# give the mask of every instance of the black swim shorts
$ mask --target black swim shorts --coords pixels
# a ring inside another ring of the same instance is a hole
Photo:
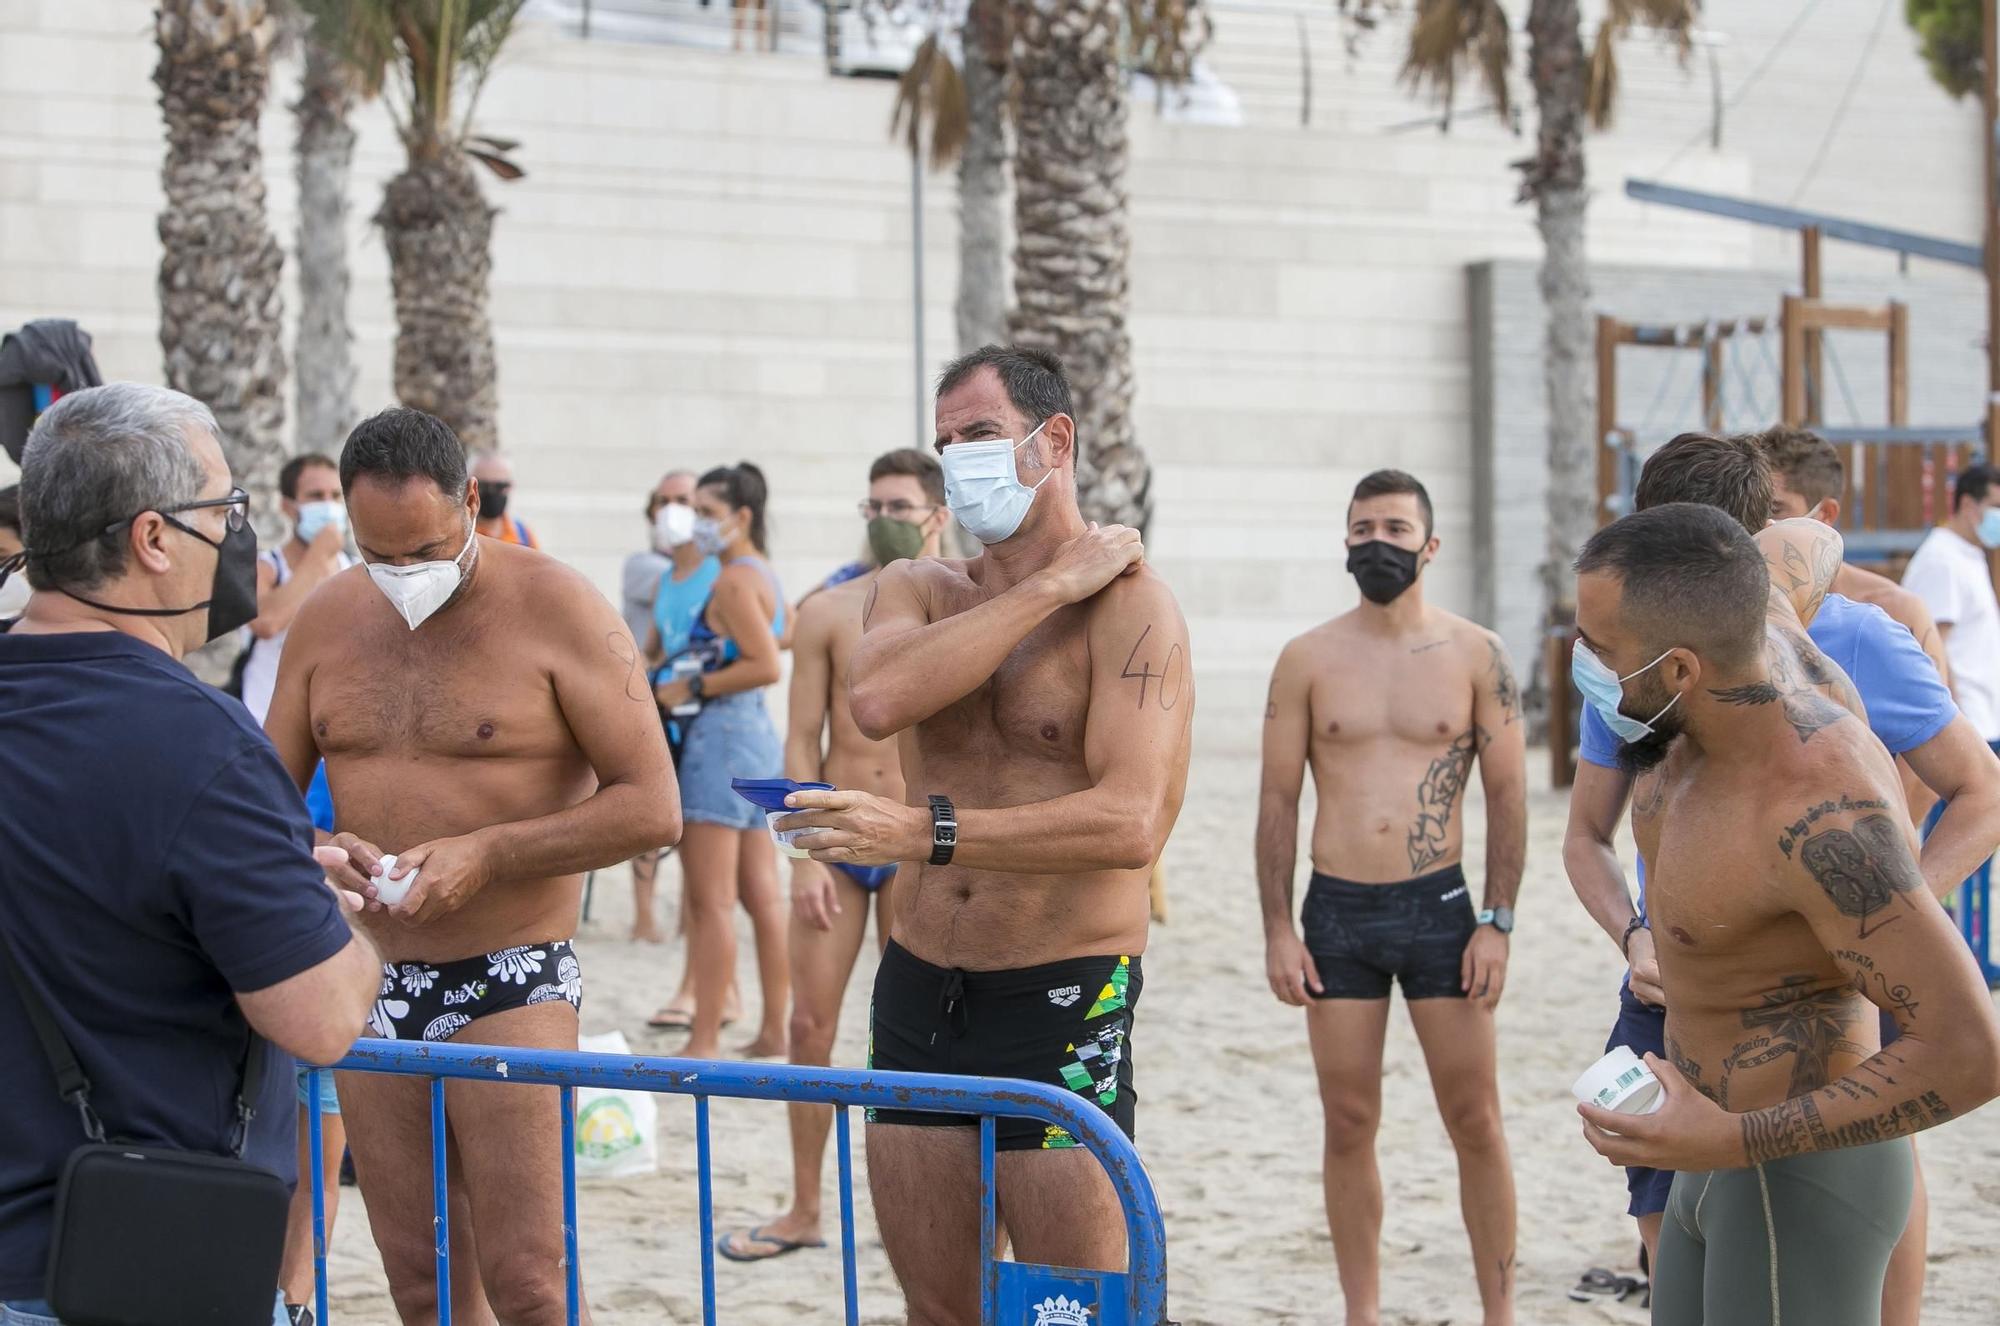
[[[389,1039],[448,1041],[474,1019],[529,1005],[563,999],[580,1012],[582,995],[581,967],[569,940],[508,947],[499,951],[441,963],[407,962],[384,964],[382,988],[367,1020],[367,1035]]]
[[[1317,968],[1323,989],[1318,998],[1377,999],[1389,996],[1392,980],[1400,982],[1405,999],[1464,998],[1461,978],[1463,951],[1478,925],[1461,868],[1455,865],[1405,882],[1382,884],[1354,883],[1314,873],[1301,915],[1304,943]]]
[[[1087,957],[1014,970],[968,971],[933,966],[891,941],[878,969],[871,1010],[870,1066],[880,1070],[1019,1078],[1065,1087],[1096,1103],[1129,1138],[1134,1135],[1136,1101],[1130,1040],[1134,1011],[1143,983],[1140,957],[1130,956]],[[1000,1117],[996,1121],[996,1150],[1064,1149],[1080,1145],[1066,1129],[1028,1119]],[[977,1127],[977,1116],[871,1108],[870,1123]]]

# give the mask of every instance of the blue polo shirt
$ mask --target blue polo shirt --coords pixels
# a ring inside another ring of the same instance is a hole
[[[1955,702],[1933,663],[1907,629],[1876,606],[1829,594],[1806,632],[1820,650],[1845,671],[1862,698],[1871,730],[1893,755],[1901,755],[1936,738],[1958,714]],[[1586,705],[1580,730],[1579,759],[1602,768],[1616,769],[1619,741],[1593,706]],[[1646,917],[1644,861],[1638,866],[1638,913]]]
[[[228,1150],[249,1030],[234,995],[275,985],[331,958],[352,935],[311,854],[312,834],[301,797],[268,741],[239,702],[201,683],[166,653],[119,633],[0,636],[0,931],[92,1083],[90,1101],[113,1139],[221,1154]],[[42,1295],[54,1185],[67,1155],[87,1140],[75,1109],[63,1102],[12,983],[0,978],[0,1302]],[[295,1177],[296,1118],[291,1058],[274,1047],[245,1157],[291,1180]]]

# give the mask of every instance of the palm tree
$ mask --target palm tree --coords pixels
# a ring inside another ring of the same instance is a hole
[[[505,181],[521,177],[523,171],[506,157],[518,144],[473,134],[471,113],[525,0],[305,0],[319,37],[352,68],[363,96],[383,95],[406,153],[406,169],[389,182],[375,220],[382,228],[389,252],[397,325],[393,378],[400,401],[446,420],[469,449],[497,446],[497,373],[488,304],[493,209],[486,203],[470,165],[476,159]]]
[[[958,162],[960,234],[960,271],[956,305],[957,342],[962,353],[1001,340],[1006,328],[1007,294],[1005,211],[1009,149],[1007,141],[1006,84],[1009,61],[1008,15],[1004,0],[971,0],[962,30],[963,53],[961,79],[967,108],[966,131]]]
[[[1547,559],[1543,567],[1546,619],[1552,623],[1574,618],[1574,558],[1597,525],[1593,396],[1594,355],[1585,231],[1587,200],[1584,142],[1585,120],[1602,129],[1612,121],[1617,89],[1616,40],[1637,24],[1669,32],[1687,53],[1700,0],[1610,0],[1588,57],[1582,42],[1578,0],[1529,0],[1526,24],[1530,40],[1529,75],[1539,117],[1535,152],[1515,165],[1522,171],[1520,199],[1534,202],[1545,251],[1539,281],[1546,312],[1545,385],[1549,413]],[[1419,0],[1404,72],[1411,83],[1436,89],[1449,105],[1459,68],[1474,66],[1504,119],[1509,109],[1509,23],[1500,0]]]
[[[295,442],[298,451],[336,452],[355,418],[353,340],[348,314],[347,192],[355,133],[348,117],[358,98],[351,69],[308,30],[302,32],[303,70],[299,99],[294,103],[299,208],[296,241],[300,306],[296,335]]]
[[[154,28],[160,57],[154,73],[166,128],[167,150],[162,175],[166,202],[157,223],[162,247],[159,280],[161,342],[167,384],[207,403],[217,418],[224,450],[236,480],[254,496],[253,513],[266,533],[276,532],[276,475],[284,455],[281,251],[269,225],[258,126],[268,86],[270,49],[278,28],[266,0],[160,0]]]

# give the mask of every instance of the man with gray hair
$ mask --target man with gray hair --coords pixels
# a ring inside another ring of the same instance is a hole
[[[0,1060],[8,1071],[7,1127],[0,1130],[0,1324],[53,1322],[55,1312],[42,1301],[58,1177],[66,1157],[89,1139],[75,1103],[60,1097],[21,990],[46,1007],[89,1080],[86,1117],[119,1140],[222,1155],[233,1150],[239,1104],[255,1111],[238,1153],[291,1182],[295,1161],[290,1063],[244,1071],[253,1036],[317,1063],[339,1059],[360,1031],[381,977],[373,944],[352,930],[316,856],[304,804],[269,744],[241,705],[199,682],[178,660],[253,616],[255,543],[207,408],[178,392],[123,382],[69,394],[41,415],[25,447],[20,494],[26,551],[5,564],[37,590],[0,650],[0,840],[0,943],[13,979],[0,980]]]

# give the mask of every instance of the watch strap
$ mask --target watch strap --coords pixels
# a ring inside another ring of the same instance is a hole
[[[939,866],[949,864],[954,854],[957,841],[958,827],[954,805],[947,797],[932,794],[928,799],[932,815],[933,828],[932,849],[928,864]]]

